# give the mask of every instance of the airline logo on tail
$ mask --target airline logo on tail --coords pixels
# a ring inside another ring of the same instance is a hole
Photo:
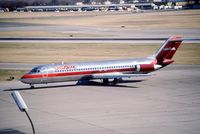
[[[169,51],[176,50],[176,48],[175,47],[171,48],[172,47],[168,48],[164,48],[163,51]]]
[[[157,63],[164,66],[169,64],[173,62],[173,60],[171,60],[173,56],[183,40],[181,37],[172,37],[168,39],[164,44],[157,52],[155,55],[155,57],[157,61]],[[169,62],[166,62],[167,61]]]

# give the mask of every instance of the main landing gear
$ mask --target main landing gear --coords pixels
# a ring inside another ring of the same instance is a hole
[[[118,84],[120,80],[121,79],[115,78],[114,79],[112,82],[114,85]],[[105,78],[103,80],[103,84],[107,85],[108,83],[109,85],[109,79]]]
[[[109,80],[105,78],[104,80],[103,78],[103,84],[107,85],[109,82]]]
[[[120,79],[116,78],[114,78],[113,83],[115,85],[119,83]]]

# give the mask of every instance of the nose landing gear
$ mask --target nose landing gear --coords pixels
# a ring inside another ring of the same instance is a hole
[[[34,89],[34,85],[32,84],[30,84],[30,88],[33,89]]]

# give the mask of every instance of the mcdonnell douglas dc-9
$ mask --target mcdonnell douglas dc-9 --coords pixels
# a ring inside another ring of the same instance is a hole
[[[93,62],[86,62],[54,64],[42,65],[34,68],[28,73],[23,76],[20,81],[27,84],[30,84],[31,88],[34,88],[34,84],[44,84],[58,82],[77,81],[97,79],[101,79],[105,85],[111,82],[116,85],[122,78],[139,77],[149,76],[148,72],[149,73],[155,71],[164,67],[174,62],[172,59],[173,56],[183,40],[181,37],[170,37],[158,50],[156,53],[151,56],[144,58],[140,58],[120,60],[101,61]]]

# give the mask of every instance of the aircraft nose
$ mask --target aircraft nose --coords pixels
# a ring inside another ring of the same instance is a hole
[[[27,78],[28,74],[24,74],[21,78],[22,80]]]
[[[21,82],[26,83],[24,82],[25,78],[25,75],[23,75],[20,79]]]
[[[25,83],[29,83],[27,79],[27,74],[23,75],[20,79],[21,82]]]

